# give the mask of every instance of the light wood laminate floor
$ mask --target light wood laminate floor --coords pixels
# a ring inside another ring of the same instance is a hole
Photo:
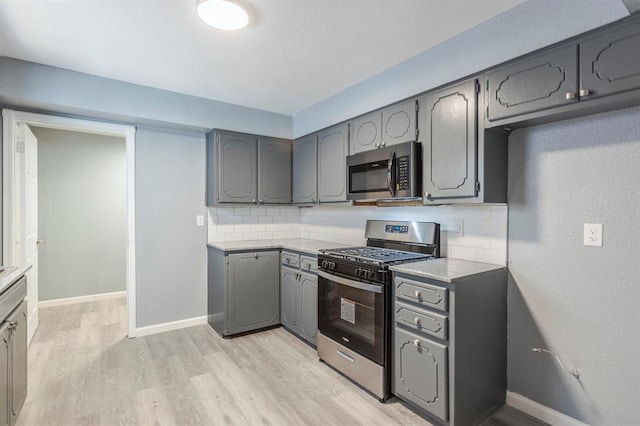
[[[126,308],[124,298],[40,309],[40,325],[28,350],[29,377],[28,398],[18,420],[18,425],[212,425],[393,425],[398,424],[425,425],[429,423],[395,399],[383,404],[319,361],[313,349],[281,328],[230,339],[222,339],[206,325],[132,339],[126,338]],[[486,425],[541,425],[536,420],[507,407],[487,421]]]

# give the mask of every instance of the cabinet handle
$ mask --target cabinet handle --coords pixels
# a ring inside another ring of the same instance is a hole
[[[355,359],[350,356],[339,350],[336,350],[336,353],[350,362],[353,363],[355,362]]]
[[[285,258],[287,264],[290,264],[290,258]]]
[[[414,322],[416,325],[420,325],[421,321],[420,318],[416,317],[414,318]]]
[[[257,253],[255,253],[254,256],[255,259],[258,259],[259,258],[259,254]]]
[[[259,201],[260,204],[263,204],[263,200],[261,198]]]
[[[378,148],[380,147],[380,144],[375,144],[375,147]]]
[[[420,298],[421,297],[421,293],[420,291],[416,291],[415,290],[414,295],[416,298]]]
[[[252,203],[255,203],[256,201],[255,197],[253,200],[252,198]]]
[[[383,147],[385,146],[385,142],[383,142],[385,141],[381,142],[380,146]]]
[[[420,345],[421,341],[418,339],[414,339],[413,343],[416,347],[420,347]]]
[[[431,194],[429,192],[425,192],[424,195],[425,198],[430,198]]]
[[[585,97],[591,95],[591,93],[589,89],[582,89],[579,91],[579,95],[582,97]]]
[[[575,92],[567,92],[565,96],[566,99],[569,100],[577,98]]]

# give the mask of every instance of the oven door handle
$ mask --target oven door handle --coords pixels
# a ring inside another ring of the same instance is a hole
[[[392,174],[393,170],[393,164],[395,160],[395,155],[396,155],[395,151],[396,150],[392,151],[387,164],[387,181],[388,187],[391,197],[395,197],[396,195],[395,189],[393,183],[393,178]]]
[[[325,272],[319,269],[318,274],[319,276],[328,280],[336,282],[336,283],[363,290],[376,293],[383,293],[383,285],[370,284],[352,280],[336,276]]]

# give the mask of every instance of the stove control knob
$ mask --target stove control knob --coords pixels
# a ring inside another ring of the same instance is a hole
[[[328,261],[326,260],[322,260],[321,264],[321,268],[326,269],[328,265]]]
[[[358,277],[362,277],[364,270],[361,268],[356,268],[355,272],[355,276]]]
[[[330,263],[329,261],[329,269],[334,270],[336,269],[336,265],[335,262],[331,261]]]
[[[366,270],[366,278],[371,280],[372,279],[375,277],[375,272],[372,270]]]

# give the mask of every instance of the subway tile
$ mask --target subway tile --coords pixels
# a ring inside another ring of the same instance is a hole
[[[283,239],[287,238],[287,232],[285,231],[277,231],[272,232],[273,239]]]
[[[251,224],[250,227],[250,232],[265,232],[266,229],[264,224]]]
[[[500,220],[507,221],[508,219],[508,206],[506,205],[501,205],[499,206],[492,206],[492,219],[496,220]]]
[[[227,224],[241,224],[242,222],[242,216],[226,216],[228,217],[224,217]]]
[[[464,226],[463,237],[465,246],[479,248],[491,248],[491,239],[493,228],[492,221],[482,220],[464,220]]]
[[[251,209],[246,207],[237,207],[233,209],[234,215],[235,216],[249,216],[251,213]]]
[[[265,214],[265,208],[263,207],[252,207],[250,210],[250,214],[253,216],[264,216]]]
[[[211,242],[224,242],[226,239],[226,234],[224,233],[213,232],[208,234],[208,241]]]
[[[242,219],[242,223],[247,224],[256,224],[258,223],[258,219],[257,216],[243,216]]]
[[[506,250],[482,249],[478,248],[477,251],[477,256],[476,261],[480,262],[501,265],[506,266]]]
[[[240,235],[242,235],[242,240],[246,241],[249,240],[257,240],[258,238],[258,233],[256,232],[244,232]]]
[[[244,238],[242,238],[242,233],[226,233],[225,236],[225,241],[230,241],[228,242],[235,241],[240,241]]]
[[[249,224],[241,224],[239,225],[234,225],[233,228],[233,232],[237,232],[241,233],[246,232],[250,232],[251,230],[251,225]]]
[[[273,239],[273,232],[259,232],[258,235],[258,239],[260,240]]]
[[[299,238],[299,234],[300,235],[298,231],[287,231],[286,234],[286,238]]]
[[[274,216],[259,216],[258,219],[258,223],[265,224],[270,224],[274,222],[273,217]]]
[[[233,216],[234,214],[234,210],[236,210],[232,207],[220,207],[211,210],[215,210],[217,216]]]
[[[452,246],[448,246],[448,257],[452,258],[472,261],[476,261],[477,257],[477,249],[472,247]]]
[[[472,206],[466,205],[468,206],[464,206],[464,217],[465,221],[468,220],[492,220],[492,206],[482,206],[484,205],[476,206]]]

